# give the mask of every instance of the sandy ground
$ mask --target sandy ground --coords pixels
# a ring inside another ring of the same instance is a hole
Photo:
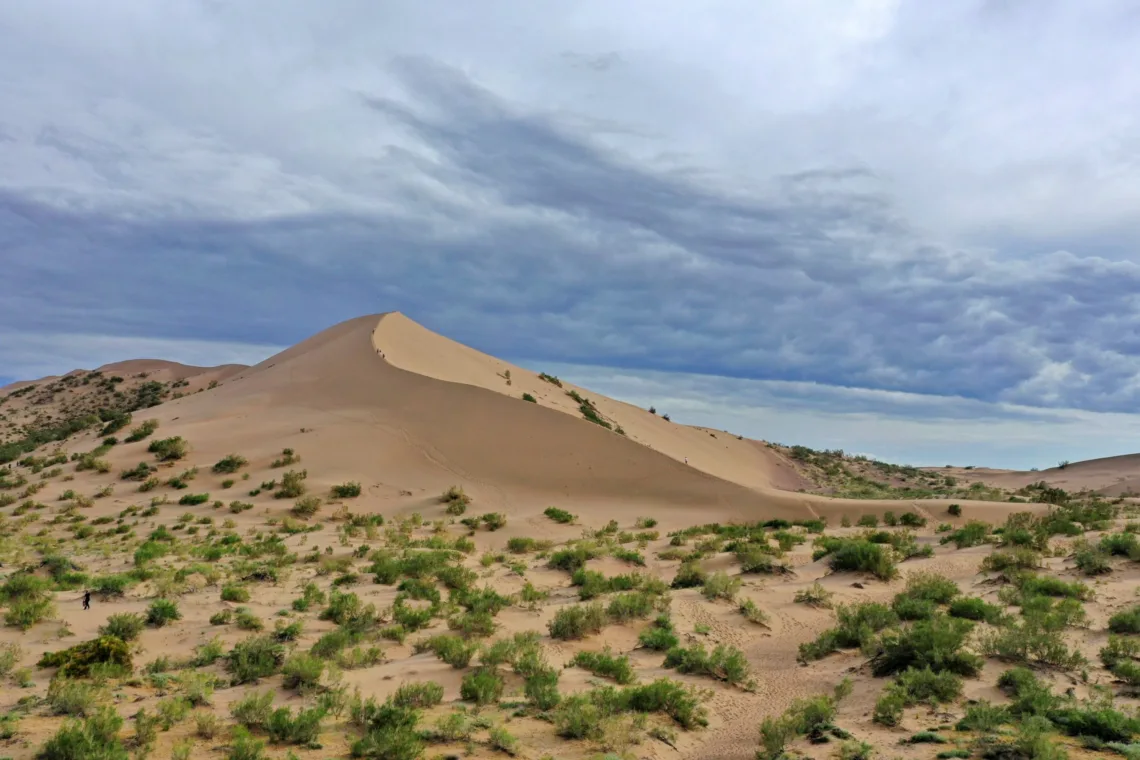
[[[467,564],[503,594],[519,591],[525,579],[501,563],[479,564],[482,552],[502,552],[509,538],[525,536],[562,544],[613,520],[632,533],[639,517],[654,517],[658,538],[645,540],[646,573],[670,579],[680,562],[656,557],[669,548],[668,532],[707,522],[825,518],[831,533],[852,533],[840,520],[912,510],[930,520],[918,538],[938,547],[933,558],[906,560],[902,578],[888,584],[852,574],[831,574],[823,561],[812,562],[810,540],[789,553],[790,576],[744,576],[741,597],[754,600],[771,618],[766,628],[746,621],[732,603],[706,601],[695,588],[672,592],[672,613],[682,640],[736,646],[746,655],[758,683],[754,692],[662,669],[662,655],[635,648],[645,622],[607,627],[602,634],[574,642],[553,641],[544,633],[557,608],[578,601],[567,575],[533,554],[515,558],[526,564],[525,578],[551,595],[533,607],[514,606],[499,614],[496,637],[530,629],[544,632],[543,648],[551,664],[565,665],[576,651],[607,646],[629,653],[642,682],[666,675],[710,691],[708,730],[679,734],[676,747],[651,739],[631,748],[631,758],[753,758],[761,719],[784,711],[795,698],[828,692],[845,674],[856,677],[856,690],[842,707],[838,723],[893,757],[930,757],[929,746],[896,746],[900,736],[948,720],[911,709],[904,729],[888,730],[871,724],[870,713],[885,680],[870,678],[859,654],[850,651],[804,667],[796,662],[797,647],[834,623],[834,612],[794,603],[795,593],[818,581],[841,602],[887,600],[901,589],[909,572],[930,571],[957,581],[965,592],[992,599],[997,593],[977,572],[988,546],[958,551],[937,544],[934,527],[973,519],[1001,523],[1012,510],[1042,512],[1042,505],[959,501],[963,514],[951,518],[947,501],[848,501],[795,492],[804,485],[794,466],[773,450],[731,433],[679,425],[641,409],[568,384],[558,387],[532,373],[436,335],[397,313],[343,322],[253,367],[180,370],[165,363],[128,362],[103,368],[110,374],[166,373],[208,388],[134,415],[160,423],[154,438],[180,435],[191,444],[188,458],[159,471],[163,480],[195,464],[200,471],[185,493],[164,488],[142,495],[118,471],[152,459],[143,443],[114,446],[105,456],[110,473],[75,472],[73,463],[35,495],[40,520],[9,531],[0,549],[5,569],[38,559],[31,536],[60,509],[60,495],[69,488],[90,495],[109,485],[114,491],[81,511],[88,521],[117,516],[130,505],[146,506],[151,496],[201,492],[225,503],[238,499],[255,505],[245,512],[163,503],[157,516],[127,519],[138,538],[119,549],[113,537],[57,544],[90,574],[128,570],[137,540],[187,514],[250,536],[287,517],[290,503],[247,491],[283,472],[270,466],[286,447],[299,453],[310,493],[325,495],[334,484],[357,480],[364,493],[346,504],[354,514],[381,513],[390,522],[418,513],[428,523],[415,534],[426,537],[437,519],[453,537],[467,532],[445,513],[439,494],[457,484],[473,499],[469,515],[501,511],[508,520],[503,530],[473,532],[476,549]],[[157,593],[154,583],[142,583],[121,599],[96,601],[91,611],[82,611],[78,592],[57,592],[58,617],[24,632],[0,628],[0,641],[20,643],[23,666],[32,666],[42,653],[93,638],[110,613],[143,611]],[[176,595],[184,617],[169,627],[143,631],[135,661],[187,657],[194,647],[218,636],[228,647],[250,634],[231,625],[210,625],[213,613],[240,605],[220,601],[218,585],[193,575]],[[402,645],[384,641],[385,660],[374,667],[343,672],[344,683],[382,699],[407,680],[435,680],[445,687],[445,703],[428,716],[443,714],[458,701],[462,672],[410,647],[417,634]],[[333,576],[300,562],[274,584],[258,583],[248,607],[271,626],[310,580],[328,591]],[[599,750],[590,743],[559,740],[544,721],[495,712],[522,741],[524,757],[588,758]],[[360,545],[380,546],[378,538],[338,536],[332,503],[314,521],[317,531],[284,537],[291,551],[349,558]],[[1132,602],[1139,573],[1129,564],[1096,585],[1097,597],[1088,607],[1094,630],[1116,609]],[[34,711],[0,754],[27,759],[62,720]],[[329,725],[321,750],[271,745],[267,757],[344,757],[349,742],[341,720]],[[126,718],[173,692],[143,684],[116,688],[113,700]],[[249,478],[225,489],[209,466],[231,452],[247,457]],[[381,611],[392,604],[397,591],[364,575],[351,589]],[[44,694],[52,672],[32,668],[34,687],[5,687],[0,700],[6,710],[27,694]],[[967,696],[998,699],[993,683],[1002,667],[994,663],[984,678],[968,682]],[[334,626],[309,612],[298,647],[306,648]],[[193,731],[186,721],[161,734],[154,757],[168,758],[172,744]],[[571,390],[593,401],[599,414],[623,435],[583,419]],[[587,688],[598,678],[569,667],[560,681],[564,693]],[[217,690],[212,708],[222,715],[249,687]],[[282,706],[303,703],[275,677],[265,682]],[[196,741],[192,758],[218,757],[221,738]],[[577,514],[575,525],[559,525],[542,514],[549,505]],[[739,573],[731,554],[705,559],[706,569]],[[99,441],[89,432],[66,442],[65,451],[90,451]],[[632,569],[611,557],[589,564],[611,575]],[[1048,560],[1053,571],[1069,578],[1071,572],[1060,558]],[[507,694],[519,699],[521,680],[510,675]],[[476,743],[471,757],[493,757],[491,749]],[[805,751],[820,758],[834,750],[804,746]],[[1092,660],[1100,639],[1087,640]],[[427,755],[461,748],[431,747]],[[427,633],[447,631],[439,620]],[[370,563],[354,559],[358,572]],[[59,526],[49,536],[67,536]]]

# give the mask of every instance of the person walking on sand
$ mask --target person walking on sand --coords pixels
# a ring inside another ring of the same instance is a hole
[[[83,610],[89,610],[90,608],[91,593],[88,589],[83,596]]]

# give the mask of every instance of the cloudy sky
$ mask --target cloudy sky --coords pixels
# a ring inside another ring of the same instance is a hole
[[[764,437],[924,464],[969,463],[1025,467],[1140,450],[1140,22],[1137,4],[1123,0],[850,0],[626,0],[622,2],[287,0],[37,0],[0,6],[0,383],[143,355],[207,364],[255,360],[344,318],[395,309],[448,336],[533,368],[552,368],[601,392],[674,410],[674,418]]]

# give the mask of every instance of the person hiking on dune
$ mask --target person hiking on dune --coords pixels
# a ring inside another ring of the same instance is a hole
[[[83,596],[83,610],[89,610],[90,608],[91,593],[88,589]]]

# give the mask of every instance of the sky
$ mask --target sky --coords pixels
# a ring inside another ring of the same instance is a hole
[[[1140,450],[1140,8],[1124,0],[940,0],[743,0],[610,2],[285,0],[39,0],[0,5],[0,384],[143,355],[203,364],[258,360],[343,319],[391,309],[480,350],[538,369],[550,367],[598,392],[673,410],[673,418],[757,437],[914,463],[1037,467]]]

